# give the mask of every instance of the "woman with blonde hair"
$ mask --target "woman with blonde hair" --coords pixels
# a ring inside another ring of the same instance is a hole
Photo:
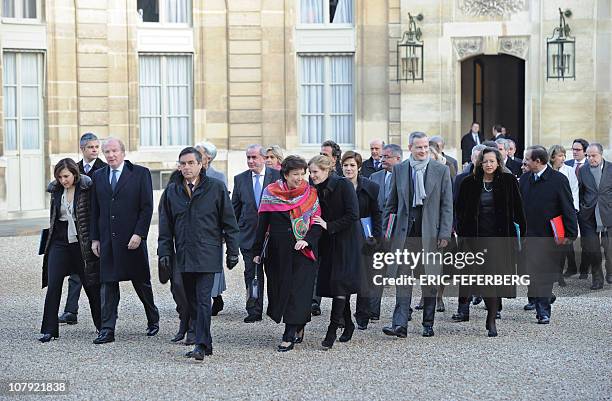
[[[281,147],[277,145],[272,145],[266,149],[265,163],[267,167],[273,168],[280,171],[282,163],[284,159]]]

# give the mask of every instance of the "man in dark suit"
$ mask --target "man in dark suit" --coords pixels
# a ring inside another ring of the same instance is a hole
[[[125,160],[125,144],[116,138],[108,138],[101,148],[109,165],[95,172],[93,178],[94,184],[92,192],[91,230],[92,250],[100,259],[101,300],[102,304],[102,327],[93,344],[101,344],[114,341],[114,335],[119,299],[119,282],[130,280],[145,309],[147,320],[147,336],[155,336],[159,330],[159,314],[154,302],[151,284],[146,240],[153,212],[153,196],[151,176],[148,169]]]
[[[506,139],[506,137],[503,133],[503,127],[499,124],[495,124],[492,128],[492,140],[496,141],[498,139]]]
[[[252,299],[249,292],[246,304],[247,316],[244,320],[245,323],[251,323],[262,320],[264,289],[264,275],[263,264],[257,265],[253,262],[255,256],[251,249],[255,239],[258,217],[258,210],[263,190],[269,184],[280,179],[280,172],[265,166],[265,152],[260,144],[249,145],[246,151],[248,170],[234,177],[234,185],[232,193],[232,203],[240,231],[240,249],[245,265],[244,277],[246,288],[250,288],[257,269],[259,295],[257,299]]]
[[[456,159],[444,153],[444,149],[445,145],[444,139],[440,136],[434,136],[430,138],[430,141],[435,142],[437,143],[443,157],[448,161],[454,166],[454,171],[458,173],[460,171],[458,168],[458,163]]]
[[[495,140],[496,145],[502,156],[504,163],[505,167],[514,175],[518,178],[523,174],[521,168],[522,164],[516,161],[515,161],[508,157],[508,152],[510,144],[508,140],[503,138]]]
[[[98,155],[100,144],[96,135],[89,131],[81,136],[79,144],[83,158],[77,163],[80,174],[85,174],[91,178],[96,170],[106,166],[106,163],[99,159]],[[82,286],[79,276],[76,274],[71,274],[68,280],[68,293],[63,314],[58,317],[58,323],[77,324],[78,303]]]
[[[587,149],[587,155],[588,165],[579,170],[579,188],[580,210],[578,217],[580,223],[581,235],[589,253],[589,258],[592,271],[592,290],[598,290],[603,288],[604,278],[602,267],[602,258],[600,246],[604,248],[606,271],[605,280],[612,285],[612,254],[610,233],[612,232],[612,164],[603,158],[603,146],[598,143],[591,143]]]
[[[222,258],[218,258],[224,239],[227,246],[226,266],[231,269],[239,262],[238,227],[226,187],[221,181],[207,177],[202,161],[203,157],[196,148],[188,147],[179,152],[179,174],[174,175],[161,197],[159,209],[159,229],[158,248],[159,264],[167,270],[178,270],[182,277],[182,281],[189,304],[189,316],[195,327],[195,348],[185,355],[202,361],[206,355],[212,355],[211,316],[211,296],[216,274],[223,270]],[[197,238],[206,238],[202,242]]]
[[[506,138],[509,142],[508,157],[522,165],[522,159],[521,159],[517,156],[516,155],[517,147],[516,149],[516,144],[514,140],[510,138]]]
[[[484,140],[484,136],[480,132],[480,126],[478,122],[473,122],[470,132],[464,135],[461,140],[462,160],[462,165],[470,162],[471,153],[474,146],[481,144]]]
[[[572,142],[572,151],[573,159],[565,161],[565,164],[573,168],[580,185],[580,177],[579,170],[587,164],[586,152],[589,144],[585,139],[577,138]],[[581,249],[581,258],[579,267],[577,272],[576,263],[573,263],[573,266],[569,266],[565,273],[564,272],[563,277],[570,277],[579,272],[579,279],[588,279],[589,266],[592,265],[589,256],[588,246],[583,239],[582,232],[581,219],[579,218],[578,220],[581,233],[581,239],[580,243]],[[568,257],[574,260],[576,260],[572,245],[571,252]]]
[[[388,144],[383,147],[381,159],[383,170],[373,173],[370,177],[371,180],[378,184],[380,189],[378,193],[378,197],[377,201],[380,210],[384,210],[386,202],[391,191],[391,180],[394,166],[402,162],[403,156],[403,152],[400,146],[395,144]],[[380,319],[381,298],[382,296],[383,286],[375,286],[376,292],[371,299],[370,306],[371,315],[369,320],[376,321]],[[386,227],[382,227],[382,232],[384,236]]]
[[[342,152],[340,147],[337,143],[332,140],[325,140],[321,145],[320,154],[325,155],[331,158],[335,167],[334,171],[338,176],[342,177],[343,175],[342,167],[340,163]]]
[[[363,162],[360,172],[360,175],[366,178],[368,178],[374,173],[379,171],[383,168],[382,164],[383,164],[381,157],[383,148],[385,146],[385,142],[380,139],[375,139],[370,142],[370,147],[371,157]]]
[[[564,256],[564,249],[555,242],[554,233],[551,223],[551,219],[561,216],[565,232],[564,244],[570,243],[577,235],[577,226],[576,215],[568,179],[561,173],[552,169],[548,164],[548,152],[543,146],[530,146],[525,153],[525,158],[529,171],[520,178],[519,186],[523,200],[527,225],[525,236],[526,240],[525,247],[527,270],[530,276],[530,282],[528,295],[534,302],[539,324],[549,324],[551,314],[551,303],[553,283],[558,279],[558,271],[561,257]]]

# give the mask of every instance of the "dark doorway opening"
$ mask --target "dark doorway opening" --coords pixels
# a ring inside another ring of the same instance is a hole
[[[461,66],[461,124],[463,133],[468,132],[473,121],[478,121],[486,140],[493,138],[492,129],[494,125],[500,124],[506,128],[506,136],[514,140],[517,146],[517,156],[521,157],[525,146],[525,61],[509,55],[481,55],[462,61]]]

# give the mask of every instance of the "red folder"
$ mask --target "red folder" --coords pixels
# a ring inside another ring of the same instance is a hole
[[[558,216],[550,220],[550,222],[553,232],[555,238],[555,242],[559,245],[563,244],[563,243],[565,239],[565,229],[563,224],[563,220],[561,215]]]

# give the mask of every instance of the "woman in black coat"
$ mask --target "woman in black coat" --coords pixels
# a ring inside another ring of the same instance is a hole
[[[361,267],[360,252],[356,247],[361,241],[361,228],[359,222],[359,206],[355,189],[349,180],[332,173],[333,167],[330,157],[320,155],[311,159],[309,163],[310,177],[316,187],[323,216],[315,217],[315,223],[324,228],[319,243],[319,271],[317,281],[317,296],[333,298],[331,316],[326,336],[322,343],[324,349],[331,348],[336,339],[336,329],[344,323],[346,330],[342,340],[350,339],[352,321],[350,317],[350,303],[346,301],[350,295],[359,292],[361,281]]]
[[[278,347],[279,353],[292,350],[295,343],[301,343],[304,335],[304,328],[311,318],[311,300],[317,272],[317,247],[322,227],[314,224],[314,218],[321,213],[316,189],[310,186],[304,178],[307,166],[306,161],[301,157],[291,155],[284,159],[281,165],[281,179],[268,185],[263,192],[259,208],[257,232],[253,248],[255,254],[254,263],[261,264],[260,255],[265,252],[268,302],[267,314],[277,323],[285,322],[285,329],[281,343]]]
[[[371,302],[370,295],[374,293],[372,259],[373,253],[381,239],[382,233],[382,215],[377,201],[380,188],[378,184],[359,175],[363,162],[361,154],[352,151],[348,151],[343,154],[341,161],[344,176],[352,183],[357,195],[359,207],[359,216],[361,220],[361,244],[355,247],[356,251],[360,253],[360,259],[362,263],[362,273],[360,290],[357,296],[355,317],[359,330],[366,330],[371,314],[370,306]],[[350,315],[344,317],[346,321],[345,331],[339,341],[349,341],[354,327]]]
[[[80,175],[77,165],[72,159],[65,158],[59,161],[54,168],[54,174],[55,180],[49,184],[47,191],[51,193],[50,226],[44,253],[42,274],[43,288],[47,286],[41,331],[42,336],[39,341],[48,342],[53,338],[59,338],[58,314],[64,277],[78,273],[88,298],[95,327],[99,330],[101,325],[101,315],[99,269],[99,259],[92,253],[89,235],[90,211],[90,196],[89,192],[93,184],[91,179],[85,175]]]
[[[526,226],[521,197],[516,178],[513,174],[503,172],[503,163],[500,152],[496,149],[487,148],[482,151],[475,166],[474,173],[463,180],[460,187],[456,207],[457,229],[462,251],[481,252],[487,249],[482,266],[475,265],[460,274],[511,275],[516,275],[518,243],[516,225],[524,235]],[[462,285],[463,299],[467,299],[468,294],[477,293],[483,296],[488,311],[486,327],[490,337],[497,336],[495,319],[501,297],[516,297],[516,286],[484,286],[472,288]]]

